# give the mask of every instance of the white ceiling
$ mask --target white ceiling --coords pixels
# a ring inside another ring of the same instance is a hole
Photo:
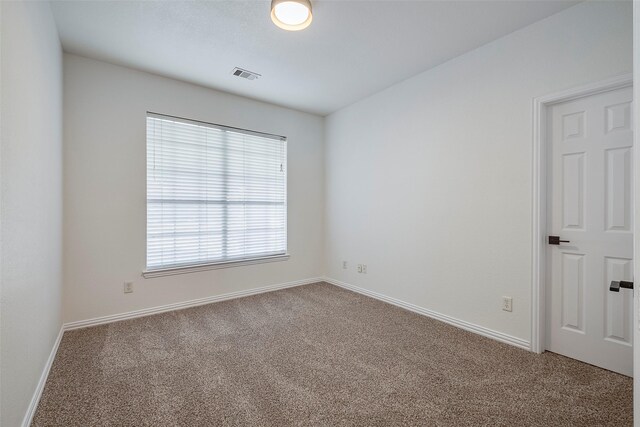
[[[65,51],[143,70],[221,90],[309,112],[326,115],[389,86],[573,5],[578,1],[363,1],[312,0],[314,20],[310,27],[302,32],[287,32],[278,28],[270,21],[270,1],[53,1],[52,6],[63,46]],[[236,66],[262,74],[261,79],[251,81],[232,76],[230,71]]]

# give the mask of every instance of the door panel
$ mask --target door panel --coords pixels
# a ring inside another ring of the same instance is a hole
[[[632,280],[633,250],[633,180],[632,160],[633,156],[631,87],[598,94],[555,105],[548,109],[549,136],[548,179],[548,215],[549,233],[571,242],[549,247],[547,253],[547,349],[561,354],[628,375],[632,376],[633,291],[622,289],[619,293],[609,292],[609,285],[612,280]]]
[[[632,214],[631,191],[631,149],[627,147],[615,149],[606,150],[606,178],[607,182],[606,189],[606,215],[607,213],[606,228],[607,231],[631,231],[631,226],[630,222]]]
[[[585,266],[583,254],[562,253],[562,259],[562,327],[574,331],[584,333],[584,270]]]
[[[586,198],[584,194],[585,153],[563,154],[563,229],[584,229],[584,213],[585,209],[584,202]]]

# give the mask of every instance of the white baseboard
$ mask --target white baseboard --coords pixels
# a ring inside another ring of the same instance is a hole
[[[33,395],[22,423],[22,427],[29,427],[31,424],[44,389],[48,376],[60,344],[64,331],[64,326],[61,328],[53,346]]]
[[[93,326],[152,315],[166,312],[189,308],[207,304],[270,292],[282,289],[300,286],[323,281],[323,278],[310,278],[301,280],[267,286],[246,290],[197,299],[144,309],[90,319],[65,323],[64,328],[65,331]]]
[[[409,303],[372,291],[356,286],[326,277],[325,276],[324,281],[339,287],[374,298],[411,311],[449,324],[474,333],[530,351],[530,342],[516,337],[481,326],[446,315]]]

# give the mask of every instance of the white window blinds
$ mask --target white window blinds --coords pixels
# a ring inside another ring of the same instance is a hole
[[[287,254],[286,138],[149,113],[147,117],[147,270],[152,270],[245,260]]]

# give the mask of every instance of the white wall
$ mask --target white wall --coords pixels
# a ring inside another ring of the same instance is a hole
[[[0,351],[2,387],[0,426],[20,426],[61,326],[62,261],[62,53],[49,4],[38,2],[1,2],[1,67],[0,200],[0,250],[2,298],[0,302]]]
[[[323,143],[323,118],[227,94],[166,78],[72,55],[64,55],[64,151],[65,253],[64,270],[65,286],[64,309],[66,322],[81,320],[269,285],[321,276],[323,263],[323,233],[322,226],[324,186]],[[146,111],[150,111],[288,136],[289,250],[291,258],[287,261],[149,279],[140,278],[145,267],[146,233]],[[134,281],[134,294],[123,294],[123,281]]]
[[[396,85],[329,116],[326,123],[326,272],[332,278],[377,292],[444,314],[525,340],[530,339],[530,300],[532,273],[532,98],[615,75],[632,72],[632,31],[631,2],[591,3],[580,4]],[[513,313],[501,311],[501,296],[513,296]],[[368,264],[368,274],[356,274],[355,264]],[[350,261],[350,269],[342,270],[342,260]]]

